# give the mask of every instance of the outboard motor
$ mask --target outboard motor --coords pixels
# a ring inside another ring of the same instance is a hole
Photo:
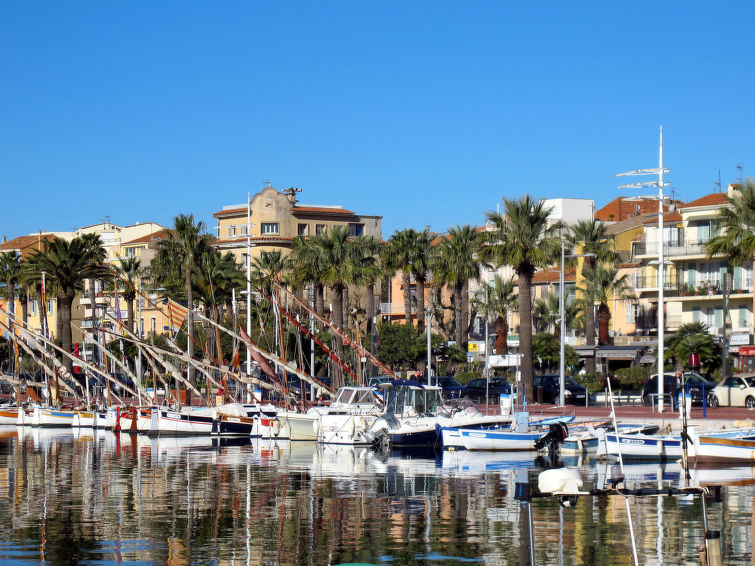
[[[568,429],[566,425],[562,423],[552,423],[549,428],[549,432],[540,438],[535,443],[535,447],[537,450],[541,450],[547,446],[550,458],[553,461],[557,460],[560,450],[559,445],[563,443],[568,434]]]

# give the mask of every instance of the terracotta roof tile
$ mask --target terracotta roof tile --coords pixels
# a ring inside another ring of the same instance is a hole
[[[220,217],[236,215],[242,213],[247,214],[247,207],[238,207],[240,208],[226,209],[213,213],[213,217],[220,218]]]
[[[37,245],[40,240],[40,235],[29,235],[27,236],[19,236],[0,245],[0,252],[7,252],[17,250],[19,250],[23,256],[25,253],[30,253],[37,250]],[[41,234],[41,240],[51,240],[55,238],[55,236],[50,234]]]
[[[725,193],[711,193],[688,203],[680,206],[680,208],[688,208],[704,206],[713,206],[726,204],[728,202]]]
[[[120,244],[123,246],[127,246],[142,243],[148,243],[152,241],[166,239],[168,236],[168,230],[161,230],[127,242]]]
[[[618,197],[595,212],[595,219],[604,222],[617,222],[638,215],[637,211],[639,206],[639,214],[658,212],[658,201],[654,199],[648,199],[624,197]],[[679,206],[683,203],[680,201],[672,201]],[[664,206],[664,210],[668,210],[668,206]]]
[[[557,267],[552,270],[544,270],[535,273],[532,280],[532,284],[540,284],[558,282],[560,278],[560,272]],[[572,282],[576,280],[576,270],[573,268],[568,268],[565,272],[564,278],[566,282]]]
[[[672,212],[674,213],[665,213],[663,219],[664,223],[669,222],[681,222],[683,219],[680,213]],[[644,220],[643,224],[652,224],[658,222],[658,214],[653,214]]]
[[[350,215],[354,215],[354,212],[346,209],[339,208],[308,206],[294,206],[292,209],[292,213],[297,214],[319,214]]]

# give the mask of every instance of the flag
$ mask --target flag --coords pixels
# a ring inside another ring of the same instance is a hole
[[[176,335],[186,319],[188,312],[188,307],[183,306],[169,298],[165,302],[168,308],[168,314],[170,321],[171,328]]]

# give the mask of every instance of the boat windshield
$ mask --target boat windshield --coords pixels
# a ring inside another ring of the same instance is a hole
[[[337,403],[346,405],[363,404],[375,405],[375,401],[372,388],[352,388],[346,387],[339,390],[339,391],[331,406]]]
[[[404,387],[400,386],[388,389],[386,400],[386,412],[390,412],[399,415],[404,414],[409,409],[413,409],[418,414],[435,414],[442,403],[441,390],[437,388],[426,388]]]

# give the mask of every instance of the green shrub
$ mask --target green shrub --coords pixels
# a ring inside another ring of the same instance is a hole
[[[580,374],[575,376],[575,380],[586,388],[591,393],[602,392],[605,388],[605,375],[599,372]]]
[[[640,367],[631,367],[629,368],[622,368],[616,371],[614,375],[615,381],[611,381],[613,386],[615,382],[617,388],[624,390],[638,390],[642,389],[650,374],[650,368]]]

